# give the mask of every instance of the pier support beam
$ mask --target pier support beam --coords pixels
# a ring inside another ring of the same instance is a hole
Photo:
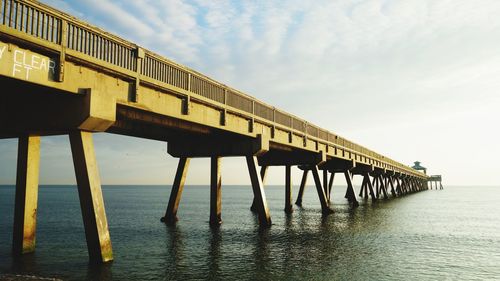
[[[181,198],[188,169],[190,161],[190,158],[186,157],[180,157],[179,162],[177,170],[172,188],[170,197],[165,216],[160,221],[170,224],[175,224],[178,219],[176,215]]]
[[[368,193],[364,191],[367,189],[366,185],[366,181],[364,177],[363,176],[362,184],[360,189],[359,196],[363,198],[365,193]]]
[[[298,194],[295,204],[299,206],[302,206],[302,200],[304,191],[307,181],[307,179],[309,171],[308,169],[304,169]]]
[[[266,176],[267,174],[268,166],[261,166],[261,168],[260,173],[262,182],[264,188]],[[257,212],[256,204],[255,202],[255,198],[254,198],[251,205],[250,210],[253,212]]]
[[[329,194],[328,189],[328,171],[329,170],[325,169],[323,171],[323,186],[325,195],[328,202],[330,202]]]
[[[387,189],[386,188],[387,184],[388,183],[384,182],[384,179],[382,175],[379,175],[380,188],[384,197],[384,199],[388,199]]]
[[[264,191],[262,180],[257,170],[257,156],[246,156],[247,163],[253,190],[255,203],[256,203],[256,207],[259,218],[260,226],[267,227],[271,226],[271,218],[270,216],[266,198]]]
[[[331,199],[331,194],[333,186],[334,179],[335,173],[333,170],[330,175],[330,177],[328,185],[328,194],[327,196],[329,202]]]
[[[19,138],[18,148],[17,171],[15,199],[14,223],[13,236],[13,241],[12,250],[14,255],[19,255],[35,251],[35,244],[36,222],[38,193],[39,173],[40,149],[40,136],[23,136]]]
[[[285,169],[285,207],[284,209],[285,213],[289,214],[293,212],[292,199],[292,189],[291,170],[291,166],[286,164]]]
[[[365,184],[370,193],[372,200],[375,200],[376,198],[373,190],[373,186],[371,180],[370,182],[370,177],[368,173],[364,173],[364,178]],[[365,199],[369,198],[368,197],[367,191],[365,188]]]
[[[327,202],[326,196],[322,187],[320,178],[318,170],[316,166],[313,166],[311,169],[315,183],[318,195],[322,209],[322,213],[325,215],[329,214],[333,212],[329,207],[328,200]]]
[[[397,197],[397,196],[394,184],[394,179],[392,175],[391,175],[389,176],[388,177],[388,181],[391,187],[391,193],[393,197]]]
[[[211,181],[210,188],[210,225],[214,226],[218,226],[222,223],[221,214],[221,172],[220,174],[221,157],[211,157],[211,176],[210,183]]]
[[[401,186],[401,181],[399,177],[400,176],[394,178],[394,179],[396,182],[396,191],[398,197],[403,196],[403,192]]]
[[[69,134],[70,141],[79,194],[80,203],[84,225],[90,261],[100,263],[107,262],[113,260],[112,247],[108,227],[101,187],[100,179],[96,160],[91,132],[76,131]]]
[[[348,201],[352,203],[354,207],[360,206],[356,198],[355,193],[352,182],[352,173],[349,171],[345,171],[344,173],[347,184],[347,190],[346,194]]]

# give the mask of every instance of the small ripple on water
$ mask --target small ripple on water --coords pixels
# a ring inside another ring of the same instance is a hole
[[[108,266],[93,267],[86,264],[87,254],[76,188],[41,187],[40,194],[36,255],[15,262],[10,257],[13,187],[0,187],[0,271],[32,273],[44,276],[55,276],[71,280],[250,280],[492,280],[500,276],[500,246],[499,189],[482,190],[490,197],[482,198],[475,188],[449,188],[443,191],[429,191],[394,200],[378,202],[362,201],[359,208],[352,210],[343,198],[342,190],[334,189],[334,214],[322,219],[316,195],[311,189],[305,193],[304,208],[296,208],[290,217],[283,213],[283,187],[266,187],[273,218],[273,227],[260,231],[256,218],[249,210],[249,187],[231,187],[223,190],[223,224],[219,230],[212,230],[208,225],[207,187],[186,187],[179,213],[180,221],[176,227],[168,227],[158,222],[168,197],[168,189],[156,187],[107,187],[103,189],[115,256],[115,261]]]

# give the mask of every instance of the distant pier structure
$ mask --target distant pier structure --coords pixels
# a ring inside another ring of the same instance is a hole
[[[439,185],[439,189],[443,189],[442,180],[442,176],[440,175],[430,175],[427,180],[429,188],[432,189],[433,189],[433,184],[436,190],[438,189],[438,183]],[[420,165],[422,163],[418,161],[415,161],[413,166],[411,167],[414,169],[419,171],[423,171],[424,174],[427,174],[427,168],[424,167]]]

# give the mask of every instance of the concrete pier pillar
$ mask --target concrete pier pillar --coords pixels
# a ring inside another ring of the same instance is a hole
[[[218,226],[222,223],[221,214],[221,205],[222,207],[221,198],[221,174],[220,169],[221,161],[221,157],[211,157],[211,167],[210,190],[210,225],[214,226]]]
[[[346,193],[348,201],[352,203],[354,207],[360,206],[356,198],[355,193],[352,182],[352,173],[349,171],[345,171],[344,173],[347,184],[347,191]]]
[[[17,170],[14,217],[13,242],[12,249],[14,255],[19,255],[35,251],[35,239],[38,193],[39,173],[40,151],[40,136],[26,136],[19,137],[18,148]]]
[[[369,176],[363,176],[364,186],[364,198],[365,200],[369,198],[369,186],[370,180]]]
[[[284,211],[289,214],[293,212],[292,199],[292,189],[291,170],[291,166],[286,164],[285,169],[285,207]]]
[[[328,193],[327,197],[330,202],[331,199],[331,194],[333,186],[334,179],[335,173],[336,172],[331,171],[328,187]]]
[[[379,196],[379,191],[378,180],[377,176],[373,176],[373,179],[371,183],[372,183],[372,187],[375,188],[375,195],[378,200]]]
[[[379,176],[380,188],[381,189],[384,199],[388,199],[388,196],[386,186],[386,182],[384,180],[382,175]]]
[[[261,176],[262,184],[263,182],[263,187],[265,186],[265,182],[268,168],[268,166],[261,166],[260,174]],[[257,212],[256,203],[254,198],[251,205],[250,210],[253,212]]]
[[[348,199],[349,202],[351,202],[349,192],[350,192],[349,188],[349,184],[347,184],[346,192],[345,193],[344,198]],[[347,170],[346,170],[347,172],[349,171]],[[345,171],[344,174],[345,176]],[[351,178],[352,180],[352,175]],[[347,181],[347,178],[346,179]]]
[[[329,203],[330,200],[328,196],[328,171],[329,170],[325,169],[323,171],[323,187],[326,198]]]
[[[302,200],[304,191],[307,181],[307,179],[309,171],[308,169],[304,169],[298,194],[295,204],[299,206],[302,206]]]
[[[329,207],[329,205],[325,195],[324,190],[321,184],[321,180],[320,179],[318,170],[316,166],[315,166],[311,168],[317,191],[321,206],[323,214],[328,214],[332,213],[332,211]]]
[[[113,260],[112,247],[108,227],[101,187],[101,185],[94,149],[91,132],[76,131],[69,134],[74,165],[82,214],[84,225],[90,261],[100,263],[107,262]]]
[[[362,182],[362,183],[359,194],[360,197],[363,197],[364,191],[364,190],[366,187],[366,180],[364,176]]]
[[[190,161],[190,158],[184,157],[179,158],[179,162],[175,177],[172,188],[166,212],[164,217],[162,217],[161,221],[170,224],[175,224],[178,219],[176,215],[181,198],[188,169]]]
[[[376,199],[375,194],[373,188],[372,182],[370,181],[370,177],[368,173],[365,173],[364,176],[366,180],[366,184],[370,193],[372,200],[374,200]],[[369,195],[365,194],[365,198],[367,198],[367,196]],[[365,193],[367,193],[366,191]]]
[[[391,187],[391,193],[393,197],[397,197],[397,195],[394,184],[394,180],[393,176],[389,176],[388,179],[388,181]]]
[[[271,226],[271,219],[263,186],[262,179],[260,175],[257,171],[257,156],[246,156],[247,163],[253,190],[254,196],[256,203],[256,207],[259,218],[260,226],[267,227]]]
[[[396,178],[396,188],[398,195],[399,196],[403,196],[403,191],[401,185],[401,180],[400,178]]]

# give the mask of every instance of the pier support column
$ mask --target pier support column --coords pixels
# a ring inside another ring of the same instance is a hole
[[[375,194],[373,190],[373,186],[371,180],[370,182],[370,177],[368,173],[365,173],[364,175],[366,183],[366,187],[367,186],[371,196],[372,200],[374,200],[376,199]],[[368,195],[365,189],[365,197],[367,200]]]
[[[270,216],[266,198],[264,191],[262,180],[259,173],[257,171],[257,156],[246,156],[247,163],[253,190],[256,206],[257,211],[259,218],[260,226],[267,227],[271,226],[271,218]]]
[[[359,196],[362,197],[363,197],[364,191],[366,188],[366,180],[363,176],[362,184],[360,190]]]
[[[327,195],[329,202],[331,199],[331,194],[334,180],[335,172],[332,171],[330,175],[330,177],[328,187],[328,195]]]
[[[395,190],[394,181],[393,183],[394,179],[392,176],[389,176],[388,179],[388,181],[391,187],[391,193],[393,197],[397,197],[397,195]]]
[[[107,262],[113,260],[112,247],[108,227],[101,187],[100,179],[95,154],[91,132],[76,131],[69,134],[70,141],[76,177],[80,202],[86,237],[90,261],[100,263]]]
[[[380,188],[384,197],[384,199],[388,199],[388,197],[386,187],[386,183],[385,183],[382,175],[379,176]]]
[[[292,199],[292,189],[291,170],[291,166],[286,164],[285,169],[285,210],[284,208],[285,213],[289,214],[293,212]]]
[[[376,175],[374,176],[373,177],[372,183],[371,181],[372,187],[376,188],[375,189],[375,195],[377,200],[379,197],[379,189],[378,178]]]
[[[36,218],[37,212],[38,189],[39,177],[40,145],[40,136],[23,136],[19,138],[18,147],[17,172],[16,185],[14,218],[13,241],[12,250],[14,255],[19,255],[35,251]]]
[[[323,187],[326,198],[329,203],[330,201],[328,191],[328,171],[329,170],[325,169],[323,171]]]
[[[324,215],[329,214],[333,212],[329,207],[329,205],[325,195],[323,187],[321,185],[321,181],[320,179],[318,170],[316,166],[313,166],[311,169],[315,183],[318,195],[322,209],[322,211]]]
[[[396,179],[395,177],[396,183],[396,189],[398,196],[403,196],[403,191],[401,185],[401,180],[398,176]]]
[[[214,156],[216,157],[211,157],[211,176],[210,183],[211,181],[210,188],[210,225],[214,226],[218,226],[222,223],[221,214],[221,172],[220,174],[221,157]]]
[[[304,191],[307,181],[307,179],[309,171],[308,169],[304,169],[299,190],[299,191],[295,204],[299,206],[302,206],[302,200]]]
[[[344,173],[347,184],[347,190],[346,194],[348,201],[352,203],[354,207],[360,206],[356,198],[355,193],[352,182],[352,173],[349,171],[345,171]]]
[[[170,224],[175,224],[178,219],[176,215],[181,198],[188,169],[190,161],[190,158],[184,157],[180,157],[179,162],[171,192],[165,216],[161,218],[161,221]]]
[[[264,188],[266,176],[267,174],[268,166],[261,166],[261,168],[260,173],[262,182]],[[257,212],[255,197],[254,198],[252,202],[252,206],[251,204],[250,210],[253,212]]]

